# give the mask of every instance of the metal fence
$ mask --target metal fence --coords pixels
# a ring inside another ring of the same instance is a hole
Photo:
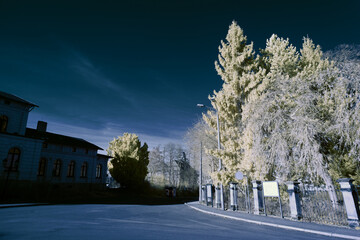
[[[329,196],[329,193],[325,187],[326,186],[316,186],[309,184],[300,184],[301,198],[301,202],[303,219],[302,220],[306,222],[313,222],[326,224],[343,225],[345,226],[348,225],[347,218],[346,210],[344,204],[343,197],[340,190],[335,190],[338,201],[333,204]]]
[[[288,196],[286,185],[279,185],[280,202],[278,198],[274,197],[268,197],[264,198],[264,203],[267,215],[276,216],[281,217],[281,213],[280,210],[282,210],[282,213],[283,217],[290,217],[289,194]],[[280,204],[281,202],[281,207],[280,209]]]
[[[239,211],[243,212],[252,213],[254,208],[252,200],[253,198],[252,189],[242,185],[238,185],[237,188],[237,197],[236,206],[237,204],[236,210]],[[225,188],[224,186],[224,205],[226,209],[231,209],[230,200],[230,187],[226,186]]]
[[[348,225],[346,210],[344,205],[343,196],[339,190],[336,190],[337,202],[333,204],[329,196],[328,190],[323,186],[316,186],[309,184],[300,184],[300,198],[302,214],[302,217],[301,221],[346,226]],[[276,216],[281,217],[280,208],[282,211],[283,218],[290,218],[291,216],[289,201],[289,195],[287,189],[287,185],[284,184],[279,186],[280,199],[275,197],[269,197],[263,198],[265,206],[263,205],[260,210],[260,214],[265,214],[271,216]],[[233,209],[230,203],[230,186],[224,186],[224,205],[225,209],[232,209],[238,211],[254,214],[254,197],[252,185],[244,185],[237,185],[237,194],[236,209]],[[280,201],[281,202],[281,209],[280,207]],[[266,214],[264,211],[266,208]]]

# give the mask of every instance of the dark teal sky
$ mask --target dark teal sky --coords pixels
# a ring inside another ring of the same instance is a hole
[[[35,127],[37,120],[47,121],[49,130],[57,133],[81,137],[105,148],[111,139],[126,132],[137,133],[142,141],[146,141],[151,146],[171,141],[180,143],[184,133],[200,115],[200,109],[195,108],[197,103],[208,103],[207,96],[221,87],[221,81],[214,69],[214,62],[217,57],[219,41],[225,37],[232,20],[236,20],[244,30],[250,41],[254,41],[255,49],[265,47],[266,39],[275,33],[282,37],[287,38],[297,47],[301,46],[302,37],[307,35],[325,50],[329,50],[342,43],[353,44],[360,44],[360,1],[315,1],[223,1],[206,0],[202,1],[159,1],[144,0],[124,1],[120,0],[84,1],[36,1],[0,0],[0,90],[14,94],[41,106],[30,113],[29,127]]]

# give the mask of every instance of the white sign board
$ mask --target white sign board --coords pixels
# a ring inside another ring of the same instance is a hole
[[[210,184],[208,184],[206,185],[207,189],[207,196],[208,198],[212,198],[212,185]]]
[[[279,197],[279,191],[278,182],[274,181],[264,181],[263,184],[263,191],[264,197]]]

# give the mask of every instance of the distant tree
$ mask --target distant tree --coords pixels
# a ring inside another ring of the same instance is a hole
[[[178,166],[175,161],[181,159],[182,157],[182,153],[184,152],[183,148],[179,145],[173,143],[169,143],[164,146],[163,154],[164,152],[164,160],[167,166],[167,170],[168,184],[171,186],[178,186],[180,181],[179,174],[180,174]]]
[[[167,165],[164,161],[164,153],[161,149],[160,145],[150,151],[149,156],[149,161],[148,170],[149,172],[147,178],[151,184],[155,185],[156,186],[165,186],[166,179],[165,177],[168,166]]]
[[[169,186],[183,188],[192,188],[197,187],[197,173],[191,165],[189,160],[184,153],[185,151],[182,146],[172,143],[167,143],[164,147],[158,146],[151,150],[149,156],[149,173],[147,177],[151,184],[160,187]]]
[[[218,159],[212,156],[208,153],[207,149],[217,149],[217,140],[216,131],[208,126],[203,119],[199,119],[194,126],[188,129],[185,135],[184,139],[187,146],[188,155],[191,160],[191,166],[199,172],[200,166],[200,159],[202,156],[202,173],[203,183],[207,183],[211,182],[211,173],[214,172],[217,167]]]
[[[107,150],[108,154],[114,158],[109,162],[109,171],[112,177],[123,187],[132,188],[138,186],[142,184],[148,172],[147,167],[149,163],[149,156],[148,147],[146,143],[142,146],[136,134],[124,133],[124,135],[120,136],[109,143],[109,147]]]
[[[178,186],[181,188],[189,188],[193,189],[197,188],[198,180],[198,174],[196,170],[190,165],[190,161],[189,160],[186,156],[185,152],[183,152],[183,157],[180,159],[175,161],[179,168],[179,182]]]

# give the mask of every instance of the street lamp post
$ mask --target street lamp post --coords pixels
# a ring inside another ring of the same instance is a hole
[[[202,201],[202,140],[200,143],[200,167],[199,182],[199,203],[203,202]]]
[[[220,139],[220,130],[219,117],[218,110],[219,109],[215,108],[217,121],[217,134],[218,146],[218,150],[221,150]],[[222,210],[225,210],[224,205],[223,187],[222,183],[220,183],[220,196],[221,206]],[[218,172],[220,172],[222,168],[222,161],[220,157],[219,159],[219,163]],[[201,104],[197,104],[198,107],[203,107],[210,108],[206,106],[207,105]]]

